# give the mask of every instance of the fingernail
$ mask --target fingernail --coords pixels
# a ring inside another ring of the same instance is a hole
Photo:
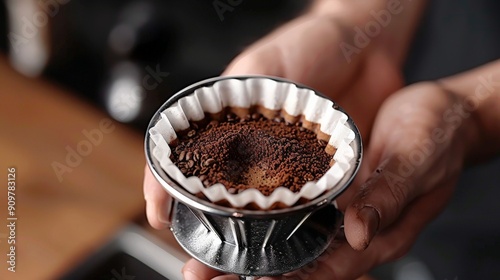
[[[377,210],[372,207],[368,206],[364,206],[363,208],[358,211],[357,215],[359,220],[363,223],[364,227],[364,233],[365,235],[363,244],[365,250],[370,243],[377,231],[378,230],[380,218]]]
[[[163,214],[159,213],[158,216],[158,220],[165,228],[170,226],[170,224]]]
[[[198,277],[199,276],[193,273],[193,272],[189,270],[185,270],[184,272],[183,270],[183,276],[185,280],[202,280],[202,279]]]
[[[158,210],[157,217],[159,222],[165,225],[165,227],[169,227],[171,224],[170,220],[169,219],[169,214],[171,209],[171,205],[173,202],[173,200],[169,198],[170,199],[167,199],[164,205],[164,206],[159,209]]]

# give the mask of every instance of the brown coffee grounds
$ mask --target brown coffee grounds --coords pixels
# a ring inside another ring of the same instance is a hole
[[[315,181],[325,174],[329,168],[333,157],[325,152],[326,141],[318,140],[315,133],[302,127],[300,123],[294,124],[286,123],[281,117],[270,120],[256,113],[240,119],[236,115],[229,113],[222,122],[212,120],[206,125],[191,123],[191,128],[184,133],[180,133],[179,138],[172,153],[171,158],[185,176],[198,176],[206,187],[218,183],[222,183],[230,193],[236,193],[249,188],[255,188],[259,190],[265,195],[270,195],[276,188],[281,186],[289,189],[294,192],[298,192],[307,181]]]

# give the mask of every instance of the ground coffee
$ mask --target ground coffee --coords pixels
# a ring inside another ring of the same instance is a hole
[[[212,120],[199,123],[191,123],[190,129],[178,135],[179,139],[173,145],[171,159],[186,177],[193,176],[198,176],[206,187],[218,183],[222,183],[230,193],[238,193],[249,188],[255,188],[259,190],[265,195],[270,195],[276,188],[281,186],[289,189],[294,192],[298,192],[307,181],[315,181],[325,174],[333,162],[332,155],[325,152],[326,142],[318,139],[314,132],[302,127],[300,122],[295,124],[287,123],[280,117],[270,120],[257,113],[240,118],[230,112],[220,121]]]

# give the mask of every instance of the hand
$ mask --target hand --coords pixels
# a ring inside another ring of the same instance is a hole
[[[353,192],[349,192],[338,201],[342,209],[345,204],[345,234],[350,246],[346,244],[341,245],[330,258],[323,263],[330,268],[342,279],[349,279],[380,264],[394,260],[402,256],[410,249],[421,230],[444,208],[450,197],[464,162],[467,141],[463,135],[471,135],[473,130],[472,119],[454,112],[455,108],[462,108],[462,98],[433,83],[420,83],[401,90],[392,96],[385,102],[376,118],[372,133],[372,137],[364,159],[363,170],[358,179],[364,183]]]
[[[310,16],[306,15],[293,21],[256,43],[234,60],[223,75],[259,74],[283,77],[312,87],[322,92],[332,98],[349,112],[361,130],[365,143],[368,143],[369,135],[374,120],[380,106],[387,96],[402,87],[400,68],[401,61],[394,59],[383,40],[384,36],[374,39],[369,46],[363,49],[361,53],[349,57],[350,61],[346,58],[339,47],[342,42],[351,42],[354,35],[353,28],[356,23],[345,24],[349,20],[330,15]],[[165,206],[167,201],[167,194],[156,181],[151,174],[148,168],[145,170],[144,193],[147,204],[147,216],[150,223],[154,228],[161,229],[167,226],[167,211]],[[183,270],[187,273],[195,273],[199,279],[208,279],[219,274],[204,268],[194,261],[190,261]],[[358,240],[351,238],[351,242],[365,242]]]
[[[360,53],[352,56],[349,63],[339,47],[341,42],[352,42],[354,36],[353,29],[356,23],[344,25],[339,23],[339,17],[324,14],[316,15],[311,13],[292,21],[256,43],[239,55],[229,66],[223,75],[259,74],[283,77],[312,87],[326,94],[345,108],[352,116],[362,132],[364,140],[366,141],[375,115],[380,105],[388,95],[401,87],[402,81],[399,66],[401,62],[393,59],[387,48],[383,47],[384,40],[375,40]],[[167,194],[154,178],[146,166],[144,182],[144,194],[147,204],[146,212],[150,224],[157,229],[164,229],[167,225],[167,214],[166,210]],[[366,20],[371,19],[366,12]],[[358,12],[360,7],[355,7]]]
[[[421,83],[401,90],[389,98],[380,109],[373,128],[371,142],[366,151],[365,161],[357,181],[365,182],[361,186],[354,184],[339,200],[340,209],[345,209],[345,233],[348,243],[335,244],[335,249],[328,252],[326,256],[321,257],[310,276],[316,279],[355,279],[375,266],[398,258],[407,252],[424,226],[438,214],[448,201],[463,164],[465,155],[465,142],[463,136],[466,130],[472,129],[471,120],[460,116],[446,114],[461,104],[462,100],[456,95],[447,91],[433,83]],[[199,275],[219,275],[193,260],[186,265],[185,270],[194,271]],[[294,273],[298,277],[305,274],[304,270]],[[292,274],[282,279],[294,279]]]

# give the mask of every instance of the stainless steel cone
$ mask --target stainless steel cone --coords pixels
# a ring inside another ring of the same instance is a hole
[[[146,134],[145,149],[147,162],[154,176],[171,196],[170,210],[171,229],[179,244],[194,258],[213,268],[227,273],[245,276],[269,276],[280,275],[300,268],[311,262],[322,254],[339,231],[342,221],[342,214],[334,205],[334,200],[352,181],[359,168],[362,155],[361,139],[357,128],[349,117],[347,124],[355,133],[355,139],[351,145],[356,156],[351,169],[339,181],[340,188],[330,190],[309,201],[288,208],[272,210],[255,210],[237,209],[220,205],[204,200],[189,192],[163,170],[157,159],[152,155],[154,143],[149,134]],[[222,77],[201,82],[183,90],[169,99],[153,117],[148,129],[154,126],[160,117],[161,111],[175,103],[178,99],[188,95],[203,86],[208,86],[217,81],[226,78]],[[249,77],[238,77],[244,79]]]

